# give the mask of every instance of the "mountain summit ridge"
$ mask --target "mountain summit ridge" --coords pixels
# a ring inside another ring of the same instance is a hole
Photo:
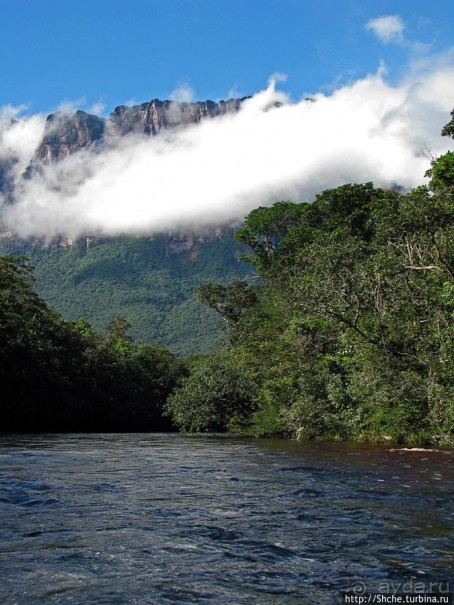
[[[131,334],[139,343],[162,343],[180,356],[211,351],[218,340],[217,318],[194,299],[193,292],[201,285],[212,282],[225,283],[251,275],[251,268],[236,257],[241,248],[235,241],[231,224],[203,229],[193,228],[184,232],[178,229],[146,237],[98,237],[88,234],[75,239],[62,235],[47,239],[31,237],[23,240],[10,231],[0,229],[0,254],[13,256],[26,255],[36,269],[36,288],[45,301],[71,321],[84,317],[100,330],[115,316],[125,317],[133,326]],[[95,154],[124,136],[153,137],[163,131],[195,125],[204,120],[238,112],[244,98],[218,102],[179,103],[155,99],[132,107],[119,106],[106,118],[80,111],[55,113],[48,116],[41,139],[24,172],[19,177],[16,158],[0,159],[0,189],[9,203],[14,204],[14,178],[31,179],[74,154],[85,150]]]
[[[32,160],[32,165],[49,164],[61,160],[65,157],[82,149],[98,145],[114,136],[124,136],[132,133],[153,136],[158,134],[163,130],[180,128],[200,123],[204,119],[218,117],[239,112],[243,102],[250,97],[216,102],[208,100],[197,102],[180,102],[156,99],[138,105],[128,106],[120,105],[115,108],[107,119],[79,110],[71,114],[58,112],[51,114],[47,117],[43,135]]]

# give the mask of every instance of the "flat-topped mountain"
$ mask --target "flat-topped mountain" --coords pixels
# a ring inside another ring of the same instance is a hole
[[[120,106],[113,111],[109,118],[110,132],[122,135],[132,132],[150,135],[158,134],[161,130],[196,124],[206,118],[211,118],[237,112],[245,99],[232,99],[218,103],[208,100],[204,102],[186,103],[177,103],[173,101],[162,101],[155,99],[149,102],[130,107]]]
[[[117,106],[107,119],[79,110],[72,113],[58,112],[49,115],[46,120],[43,135],[23,175],[27,179],[40,170],[40,166],[60,161],[66,157],[83,149],[99,147],[99,149],[112,138],[131,134],[156,135],[165,130],[181,128],[199,123],[204,120],[238,112],[242,104],[248,97],[216,102],[208,100],[201,102],[181,102],[155,99],[135,106]],[[18,157],[1,156],[0,161],[0,194],[4,194],[9,203],[14,203],[14,179],[14,172]]]
[[[79,110],[72,115],[60,114],[52,114],[47,117],[44,133],[41,142],[36,151],[34,161],[38,160],[45,164],[55,161],[59,161],[68,155],[89,146],[98,141],[102,138],[105,131],[106,121],[102,118],[87,113]]]
[[[168,100],[163,101],[156,99],[134,106],[118,106],[107,119],[78,110],[73,114],[54,113],[48,116],[42,140],[38,147],[32,161],[34,165],[38,162],[46,164],[60,160],[70,154],[95,144],[99,144],[113,136],[123,136],[132,133],[148,135],[155,135],[164,130],[173,129],[195,124],[207,118],[213,118],[237,112],[246,98],[216,102],[210,101],[180,103]]]
[[[148,343],[160,342],[182,355],[205,352],[213,348],[218,339],[217,316],[197,303],[193,295],[196,287],[210,282],[225,283],[250,276],[255,271],[236,257],[241,247],[234,240],[232,226],[220,226],[198,233],[195,225],[191,232],[175,232],[140,238],[101,238],[87,235],[74,241],[66,237],[56,237],[51,242],[38,239],[20,240],[7,230],[0,234],[0,254],[27,255],[36,269],[36,287],[41,296],[68,319],[86,318],[100,330],[115,316],[124,316],[132,325],[131,334],[137,342]],[[116,138],[129,135],[153,136],[167,130],[186,127],[210,119],[238,112],[244,99],[234,99],[218,102],[179,103],[155,99],[149,102],[130,107],[118,106],[107,119],[81,111],[51,114],[47,118],[42,138],[23,176],[31,179],[47,165],[56,163],[82,150],[100,151]],[[14,203],[14,170],[17,165],[17,158],[0,158],[0,189],[10,203]]]

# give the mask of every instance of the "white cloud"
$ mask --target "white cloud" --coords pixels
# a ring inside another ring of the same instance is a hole
[[[189,103],[193,101],[194,97],[194,91],[189,85],[185,84],[173,90],[170,95],[170,99],[178,103]]]
[[[72,115],[76,111],[80,109],[86,104],[86,99],[83,97],[75,100],[66,100],[59,104],[54,112],[63,115]]]
[[[280,72],[274,72],[268,79],[268,85],[272,84],[274,86],[279,82],[286,82],[287,80],[287,74]]]
[[[41,139],[43,133],[45,121],[45,116],[40,114],[24,117],[20,114],[27,109],[26,106],[15,107],[8,105],[0,109],[0,161],[9,159],[14,160],[10,167],[12,182],[18,182],[22,174],[27,167],[33,154]]]
[[[96,115],[103,115],[104,112],[106,108],[106,104],[102,101],[98,101],[92,105],[88,108],[88,113]]]
[[[389,187],[398,184],[408,188],[421,184],[429,162],[423,151],[429,147],[433,155],[445,153],[450,141],[440,136],[440,130],[448,120],[452,105],[454,66],[445,61],[431,69],[411,73],[399,86],[387,84],[383,67],[375,74],[339,88],[329,95],[320,93],[311,96],[314,101],[302,100],[294,103],[282,92],[276,90],[276,79],[246,102],[239,113],[211,119],[178,131],[164,131],[156,137],[130,136],[113,140],[102,152],[82,151],[44,168],[43,174],[16,183],[16,205],[4,208],[7,225],[22,236],[39,235],[51,237],[62,233],[74,236],[84,233],[154,233],[168,230],[198,228],[241,220],[252,208],[285,199],[310,201],[319,191],[346,183],[373,181],[378,186]],[[31,118],[18,122],[33,132],[24,148],[29,154],[39,138]],[[17,137],[16,150],[23,145]]]
[[[403,35],[405,27],[404,23],[399,15],[386,15],[370,20],[366,25],[366,29],[371,31],[384,43],[401,43],[404,39],[404,35]]]

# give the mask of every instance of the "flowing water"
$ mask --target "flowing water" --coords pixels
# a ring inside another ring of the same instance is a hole
[[[431,582],[443,590],[453,586],[453,450],[414,451],[343,444],[307,444],[278,440],[256,440],[214,436],[188,437],[171,434],[72,434],[64,435],[0,435],[0,604],[155,605],[196,603],[225,604],[333,604],[344,590],[366,591],[404,589],[429,590]]]

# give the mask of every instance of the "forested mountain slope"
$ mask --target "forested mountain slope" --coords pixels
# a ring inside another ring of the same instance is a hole
[[[255,274],[254,268],[236,259],[241,246],[234,240],[232,228],[218,233],[203,237],[187,235],[150,238],[116,238],[100,240],[85,238],[71,244],[44,245],[7,238],[0,239],[0,254],[27,256],[35,269],[36,289],[43,300],[69,320],[85,317],[96,329],[102,330],[114,316],[123,316],[131,325],[130,334],[138,344],[162,343],[175,353],[184,356],[211,351],[219,341],[218,321],[215,312],[202,307],[194,298],[194,292],[200,285],[212,282],[226,283],[236,279],[243,279]]]
[[[194,225],[193,232],[165,233],[151,237],[128,237],[94,238],[88,233],[75,242],[65,237],[50,238],[45,242],[34,239],[20,240],[2,224],[0,215],[0,254],[28,256],[35,270],[36,288],[43,300],[70,321],[84,316],[96,329],[102,330],[113,317],[122,315],[131,325],[130,333],[137,343],[163,343],[175,353],[184,356],[212,350],[219,338],[215,313],[200,306],[192,296],[198,286],[214,281],[223,283],[253,275],[254,270],[237,259],[237,252],[242,248],[234,240],[232,228],[224,225],[203,230]],[[48,115],[41,140],[23,174],[16,174],[17,157],[0,158],[0,190],[9,204],[15,204],[15,189],[50,166],[90,149],[96,153],[119,138],[133,135],[151,138],[164,131],[176,130],[214,118],[238,112],[244,99],[215,102],[180,103],[155,99],[132,107],[118,106],[107,119],[79,111],[69,114],[59,113]]]

